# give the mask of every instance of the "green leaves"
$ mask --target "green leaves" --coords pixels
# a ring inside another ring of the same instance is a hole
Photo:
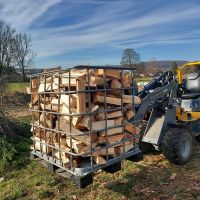
[[[9,143],[7,139],[3,136],[0,136],[0,161],[1,159],[0,166],[0,174],[7,170],[7,168],[9,168],[11,163],[12,163],[13,160],[16,153],[16,151],[12,143]]]

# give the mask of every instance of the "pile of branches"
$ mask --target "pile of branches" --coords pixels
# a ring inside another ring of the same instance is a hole
[[[2,105],[5,105],[3,106],[10,110],[17,110],[17,108],[21,109],[22,106],[28,108],[28,103],[29,103],[31,99],[30,100],[30,95],[29,95],[25,93],[19,92],[15,92],[13,93],[9,93],[5,94],[3,98]]]
[[[12,129],[13,125],[12,120],[12,118],[9,113],[4,110],[1,107],[0,110],[0,134],[2,134],[9,138],[9,139],[13,140],[15,138],[15,134]]]
[[[5,92],[5,76],[1,76],[0,79],[0,134],[2,134],[8,138],[9,139],[13,140],[15,137],[15,135],[12,129],[13,127],[13,120],[10,113],[9,113],[8,109],[5,110],[2,104],[2,98]]]

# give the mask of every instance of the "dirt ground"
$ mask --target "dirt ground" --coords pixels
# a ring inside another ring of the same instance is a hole
[[[30,161],[26,155],[22,165],[19,169],[14,169],[6,173],[3,181],[0,181],[0,199],[4,200],[19,199],[48,199],[63,200],[68,199],[77,200],[81,199],[112,200],[130,199],[135,200],[185,200],[200,199],[200,149],[198,145],[196,146],[194,154],[190,162],[183,166],[179,166],[169,163],[162,154],[154,153],[144,156],[144,160],[136,163],[129,161],[123,161],[122,170],[114,174],[110,174],[103,171],[98,171],[94,176],[94,180],[93,184],[88,186],[84,189],[78,189],[71,180],[66,179],[48,171],[38,163],[34,161]]]

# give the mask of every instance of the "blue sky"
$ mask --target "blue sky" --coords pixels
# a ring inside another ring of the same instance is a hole
[[[3,19],[14,27],[20,32],[30,33],[32,37],[33,50],[37,53],[36,63],[36,67],[48,67],[60,65],[66,67],[82,64],[100,65],[109,64],[119,64],[121,59],[122,51],[126,48],[133,48],[139,52],[143,61],[147,61],[152,59],[161,60],[200,60],[200,0],[115,0],[19,0],[0,0],[0,19]]]

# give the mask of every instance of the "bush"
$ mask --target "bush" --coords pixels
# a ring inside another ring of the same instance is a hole
[[[0,135],[0,162],[1,160],[0,165],[0,175],[1,175],[10,168],[12,162],[14,158],[16,151],[13,144],[8,141],[3,135]]]

